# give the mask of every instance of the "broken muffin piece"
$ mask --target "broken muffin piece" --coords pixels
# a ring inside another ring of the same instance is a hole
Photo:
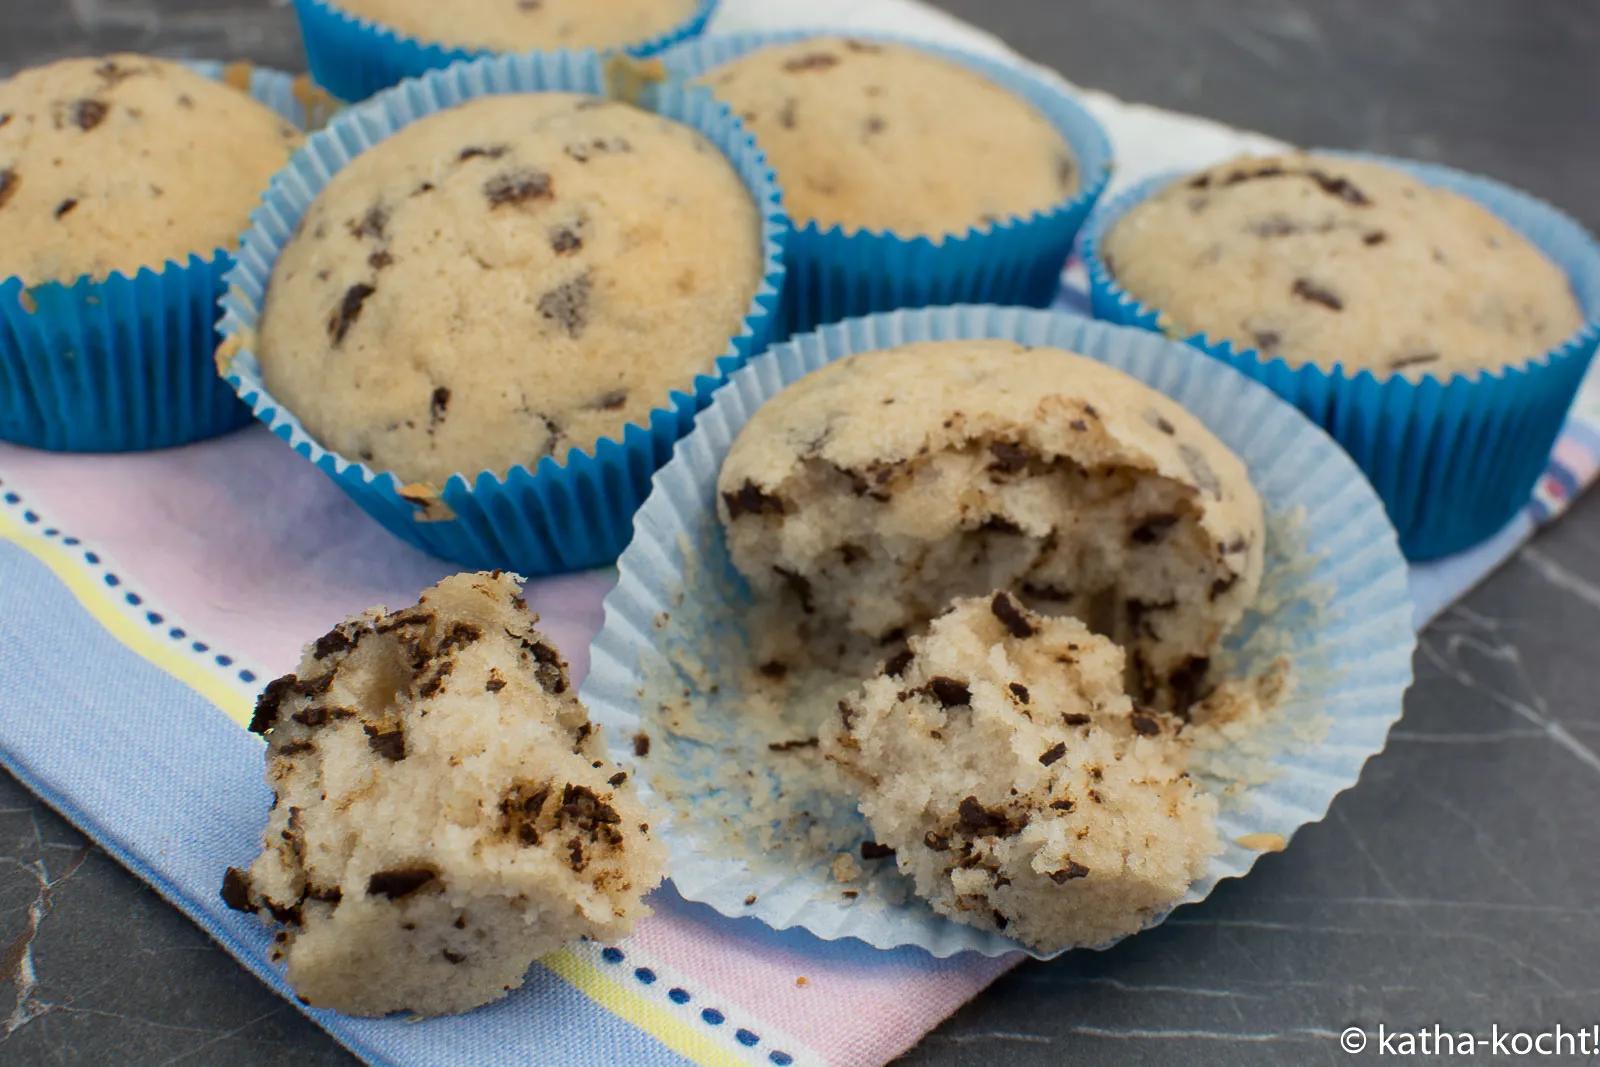
[[[267,778],[275,793],[260,855],[247,871],[228,869],[221,892],[229,905],[284,924],[275,955],[285,960],[291,985],[311,1005],[363,1016],[406,1010],[427,1016],[466,1011],[516,989],[533,960],[579,938],[616,939],[649,911],[641,897],[662,880],[665,857],[626,775],[607,759],[604,743],[571,689],[565,663],[535,627],[511,575],[457,574],[425,592],[416,606],[390,614],[379,608],[339,625],[307,648],[297,673],[270,683],[258,702],[251,729],[268,737]]]
[[[1256,596],[1263,567],[1263,506],[1244,465],[1208,428],[1172,400],[1120,371],[1080,355],[991,339],[912,344],[840,359],[801,379],[758,410],[736,439],[719,473],[719,507],[733,562],[760,595],[790,600],[796,616],[821,637],[848,631],[872,641],[896,642],[961,597],[1007,588],[1041,611],[1073,615],[1126,648],[1130,692],[1143,703],[1181,711],[1207,690],[1211,655]]]
[[[1186,775],[1181,719],[1136,706],[1123,691],[1123,652],[1073,619],[1039,616],[1005,592],[958,601],[908,648],[844,701],[822,739],[823,753],[846,771],[876,842],[893,850],[896,864],[937,912],[959,921],[1004,934],[1043,952],[1102,945],[1143,928],[1179,902],[1218,846],[1215,802]]]

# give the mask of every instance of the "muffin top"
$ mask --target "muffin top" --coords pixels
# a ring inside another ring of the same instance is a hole
[[[758,49],[707,73],[703,79],[753,130],[783,183],[786,206],[795,223],[890,231],[902,236],[943,235],[1045,209],[1074,195],[1079,187],[1078,163],[1061,135],[1035,107],[966,67],[906,45],[829,37],[817,37]]]
[[[1534,357],[1560,344],[1582,325],[1582,316],[1565,274],[1524,237],[1476,202],[1381,164],[1299,153],[1236,159],[1175,182],[1127,212],[1103,240],[1103,261],[1121,287],[1162,314],[1163,328],[1177,336],[1203,333],[1292,363],[1417,378],[1503,367]]]
[[[498,472],[592,446],[668,403],[670,389],[689,389],[696,375],[710,372],[741,326],[762,276],[762,239],[756,205],[734,169],[712,144],[688,127],[620,103],[570,93],[491,95],[418,121],[356,158],[332,179],[310,207],[273,269],[256,349],[265,385],[324,446],[411,481],[441,485],[454,473]]]
[[[336,8],[385,26],[422,41],[459,47],[514,51],[589,48],[635,44],[667,32],[689,19],[698,8],[697,0],[456,0],[450,4],[431,0],[329,0]]]
[[[263,189],[301,140],[299,131],[279,115],[242,92],[171,62],[130,53],[98,58],[70,59],[26,70],[0,84],[0,262],[0,278],[18,276],[30,284],[162,267],[166,261],[233,247]]]

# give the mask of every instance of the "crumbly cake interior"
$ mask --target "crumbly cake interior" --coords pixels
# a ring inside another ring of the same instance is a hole
[[[1137,931],[1177,903],[1218,847],[1214,803],[1187,775],[1182,719],[1137,706],[1123,691],[1122,651],[1075,619],[1045,617],[1028,610],[1006,592],[958,601],[839,706],[839,714],[822,735],[822,751],[851,777],[877,844],[892,849],[896,863],[936,911],[964,923],[1004,933],[1042,951],[1099,945]]]
[[[1263,540],[1260,504],[1237,459],[1180,407],[1125,375],[1078,356],[993,342],[914,345],[839,361],[809,376],[758,412],[738,438],[720,474],[720,508],[734,562],[760,596],[787,598],[801,624],[825,647],[845,632],[891,647],[959,598],[1007,588],[1038,609],[1073,615],[1126,648],[1129,691],[1147,705],[1182,709],[1207,691],[1212,653],[1256,593]]]
[[[607,759],[605,745],[574,695],[560,654],[538,633],[510,575],[464,574],[445,579],[402,612],[374,610],[344,623],[308,647],[297,672],[268,685],[251,726],[268,737],[267,775],[275,794],[260,855],[247,871],[229,869],[222,892],[229,905],[282,923],[275,954],[286,962],[289,981],[309,1004],[362,1016],[404,1011],[427,1015],[466,1011],[518,987],[531,961],[578,938],[615,939],[648,911],[641,899],[663,876],[664,854],[626,775]]]

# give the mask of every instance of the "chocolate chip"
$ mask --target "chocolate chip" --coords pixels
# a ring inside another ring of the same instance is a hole
[[[783,579],[786,586],[798,599],[803,612],[810,615],[814,610],[813,590],[810,582],[806,577],[786,568],[774,566],[773,570]]]
[[[441,385],[432,392],[430,399],[430,418],[433,422],[437,422],[444,418],[448,408],[451,397],[451,390]]]
[[[886,120],[882,116],[874,114],[867,117],[862,124],[862,133],[863,139],[869,138],[882,132],[887,126]]]
[[[485,684],[485,690],[491,693],[495,693],[504,689],[507,683],[497,670],[491,669],[489,676]]]
[[[795,129],[797,125],[797,100],[791,97],[786,99],[777,114],[779,125],[786,129]]]
[[[390,218],[389,210],[380,202],[371,206],[359,219],[348,222],[347,227],[352,236],[358,239],[380,240],[384,238],[386,227]]]
[[[1257,348],[1262,351],[1269,351],[1274,350],[1280,345],[1282,338],[1278,332],[1267,330],[1253,332],[1253,336]]]
[[[983,531],[1011,535],[1019,535],[1024,532],[1021,526],[1006,517],[999,515],[991,515],[977,528]]]
[[[1239,574],[1232,574],[1226,577],[1214,580],[1209,591],[1209,599],[1214,601],[1231,589],[1239,580]]]
[[[1387,233],[1381,230],[1377,230],[1365,234],[1362,239],[1363,243],[1368,246],[1376,246],[1387,240]]]
[[[820,739],[813,737],[809,738],[768,743],[768,749],[775,752],[787,752],[801,749],[818,747]]]
[[[588,275],[584,274],[547,292],[539,299],[538,308],[543,318],[556,324],[570,337],[577,338],[581,336],[588,322],[589,301],[591,292],[591,282]]]
[[[488,146],[467,146],[460,151],[457,158],[458,162],[464,162],[475,158],[498,159],[506,155],[509,150],[509,145],[500,144]]]
[[[798,73],[828,69],[840,63],[838,57],[824,52],[814,52],[791,58],[782,65],[784,70],[793,73]]]
[[[1051,874],[1051,879],[1058,884],[1063,884],[1068,881],[1082,878],[1088,876],[1090,872],[1089,868],[1070,859],[1067,859],[1065,867]]]
[[[1046,583],[1024,582],[1019,587],[1020,592],[1025,596],[1031,599],[1046,600],[1062,602],[1069,601],[1074,598],[1074,593],[1064,588]]]
[[[1165,435],[1175,435],[1175,427],[1163,416],[1158,412],[1151,410],[1146,412],[1146,421]]]
[[[84,131],[92,130],[103,122],[108,112],[108,105],[95,99],[85,98],[77,101],[72,105],[70,115],[72,122]]]
[[[1295,281],[1291,289],[1292,295],[1308,302],[1319,304],[1333,311],[1341,311],[1344,305],[1341,299],[1331,291],[1306,278],[1300,278]]]
[[[1039,762],[1045,766],[1049,766],[1058,761],[1064,756],[1067,750],[1067,745],[1063,742],[1058,742],[1039,756]]]
[[[415,867],[413,868],[397,868],[372,874],[368,880],[367,891],[368,895],[380,895],[392,900],[401,899],[419,890],[437,878],[437,872],[429,867]]]
[[[567,690],[568,682],[565,666],[556,650],[538,640],[522,636],[507,629],[505,635],[519,642],[524,652],[533,656],[536,662],[535,674],[542,688],[551,693],[559,695]]]
[[[550,230],[550,242],[552,250],[559,256],[573,255],[583,247],[583,240],[574,229],[569,227],[557,227]]]
[[[940,852],[949,850],[950,844],[948,838],[931,830],[926,832],[923,841],[924,845],[931,850]]]
[[[575,142],[564,146],[564,153],[579,163],[586,163],[595,156],[610,153],[626,153],[632,150],[631,143],[621,137],[610,137],[608,138],[596,138],[588,142]]]
[[[252,890],[248,874],[239,868],[229,867],[225,872],[221,888],[221,898],[230,909],[251,914],[255,910],[250,901]]]
[[[368,739],[369,748],[375,753],[392,762],[399,762],[407,757],[403,730],[397,728],[386,732],[371,724],[364,724],[364,730]]]
[[[1307,173],[1323,191],[1353,205],[1360,206],[1369,206],[1371,201],[1361,190],[1346,178],[1330,175],[1318,170],[1312,170]]]
[[[368,255],[367,263],[375,270],[382,270],[393,264],[395,258],[387,249],[379,249]]]
[[[958,821],[961,829],[975,836],[1008,836],[1019,831],[1022,827],[1013,825],[1003,810],[987,809],[973,796],[969,795],[962,800],[958,807]]]
[[[1158,736],[1162,733],[1159,721],[1154,717],[1142,712],[1136,711],[1131,714],[1130,722],[1135,732],[1142,736]]]
[[[1058,157],[1056,168],[1056,176],[1058,185],[1064,189],[1072,187],[1076,179],[1076,168],[1074,160],[1066,155]]]
[[[1020,683],[1014,682],[1008,684],[1008,689],[1021,703],[1026,704],[1030,702],[1030,693],[1027,687]]]
[[[452,965],[458,965],[465,961],[466,957],[456,953],[448,949],[442,949],[441,952],[443,958]]]
[[[1295,222],[1283,215],[1273,215],[1256,221],[1250,224],[1249,231],[1256,236],[1263,238],[1270,238],[1291,235],[1299,231],[1301,227]]]
[[[857,39],[846,39],[843,43],[845,48],[850,51],[865,54],[874,54],[883,52],[882,46],[877,44]]]
[[[1033,454],[1021,445],[1009,442],[997,441],[990,444],[990,452],[994,459],[989,466],[988,470],[1013,473],[1026,467]]]
[[[1146,517],[1130,531],[1129,538],[1135,544],[1147,546],[1156,544],[1164,540],[1169,530],[1179,522],[1179,516],[1175,514],[1159,514]]]
[[[0,208],[4,206],[14,195],[20,183],[20,177],[13,168],[0,169]]]
[[[493,210],[503,206],[516,206],[531,202],[554,198],[553,181],[548,173],[530,168],[520,168],[496,175],[484,183],[483,192]]]
[[[1180,709],[1185,709],[1194,702],[1206,680],[1210,667],[1209,658],[1191,656],[1180,666],[1168,674],[1167,683],[1172,692],[1174,706]]]
[[[873,841],[863,841],[860,847],[860,854],[864,860],[875,860],[895,856],[895,848]]]
[[[1077,726],[1088,725],[1091,721],[1091,716],[1083,713],[1064,713],[1062,717],[1064,723],[1069,726]]]
[[[1037,631],[1024,612],[1017,604],[1010,595],[1004,592],[997,592],[991,600],[991,611],[1013,637],[1024,638],[1031,636]]]
[[[942,675],[931,678],[924,689],[945,708],[950,708],[969,704],[971,699],[970,687],[964,682]]]
[[[58,220],[70,212],[78,205],[79,201],[75,198],[68,198],[61,201],[54,210],[54,217]]]
[[[334,347],[339,347],[348,331],[358,318],[365,302],[375,291],[375,286],[358,282],[347,289],[339,305],[330,317],[328,324],[328,331]]]
[[[640,732],[635,735],[633,739],[633,751],[635,756],[641,758],[648,756],[651,746],[651,741],[649,737],[646,733]]]
[[[619,788],[627,781],[627,774],[624,772],[618,772],[610,777],[607,781],[614,788]]]
[[[765,492],[751,480],[747,480],[738,489],[722,494],[730,519],[736,519],[747,514],[759,515],[764,514],[784,515],[785,509],[783,501],[775,495]]]
[[[345,651],[355,646],[356,642],[342,627],[337,627],[316,640],[312,647],[312,654],[314,659],[321,660],[332,654]]]
[[[276,679],[268,683],[257,699],[251,721],[248,728],[251,733],[266,734],[278,721],[282,699],[291,693],[298,680],[295,675],[291,674]]]
[[[1200,451],[1190,444],[1180,444],[1179,453],[1196,485],[1204,491],[1219,498],[1222,494],[1221,484],[1213,469]]]
[[[893,677],[901,677],[913,661],[914,655],[910,649],[906,648],[897,653],[886,662],[883,671],[886,676]]]
[[[1389,365],[1390,369],[1401,369],[1405,367],[1419,365],[1437,361],[1441,358],[1439,353],[1429,351],[1399,357],[1390,361]]]

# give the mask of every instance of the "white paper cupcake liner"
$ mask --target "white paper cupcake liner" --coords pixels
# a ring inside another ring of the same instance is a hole
[[[753,916],[778,929],[802,927],[822,939],[856,938],[883,950],[914,944],[941,958],[967,950],[993,956],[1025,948],[1003,937],[942,918],[915,897],[895,905],[873,891],[847,902],[822,853],[810,867],[781,867],[757,855],[731,856],[707,820],[679,821],[651,783],[680,748],[641,717],[645,679],[674,670],[674,654],[688,642],[716,648],[722,627],[736,633],[750,594],[728,560],[714,503],[719,468],[736,434],[760,405],[806,373],[845,355],[924,340],[999,338],[1081,352],[1130,374],[1182,403],[1245,461],[1267,507],[1269,544],[1261,613],[1249,615],[1229,644],[1237,666],[1256,668],[1280,653],[1290,656],[1295,688],[1263,736],[1280,742],[1253,758],[1265,778],[1222,799],[1218,830],[1225,847],[1191,888],[1184,902],[1202,901],[1220,880],[1248,873],[1266,841],[1322,819],[1337,793],[1355,784],[1367,759],[1382,749],[1410,681],[1414,632],[1405,565],[1381,503],[1355,465],[1326,434],[1264,387],[1192,348],[1146,331],[1100,323],[1076,315],[1011,308],[960,306],[888,313],[839,323],[780,345],[734,374],[654,479],[652,495],[635,517],[635,537],[619,562],[619,584],[605,602],[605,626],[591,649],[591,671],[581,693],[593,717],[620,741],[644,729],[656,733],[650,757],[638,763],[637,782],[664,822],[673,880],[680,894],[730,916]],[[677,669],[687,697],[705,717],[731,701],[715,661],[701,674]],[[705,760],[703,791],[709,800],[736,769]],[[1321,739],[1290,741],[1291,726],[1317,723]],[[868,864],[877,879],[899,879],[886,864]],[[872,837],[862,819],[858,840]]]

